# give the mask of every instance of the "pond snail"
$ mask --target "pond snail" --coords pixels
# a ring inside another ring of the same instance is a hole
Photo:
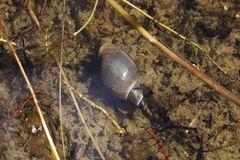
[[[151,116],[153,115],[151,111],[149,110],[148,105],[144,99],[142,90],[137,82],[137,78],[138,74],[136,65],[133,61],[122,49],[111,44],[104,44],[99,50],[99,56],[101,59],[101,76],[103,84],[107,87],[113,95],[122,100],[126,100],[130,102],[136,106],[140,107]]]

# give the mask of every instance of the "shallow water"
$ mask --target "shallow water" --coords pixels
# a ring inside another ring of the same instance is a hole
[[[164,154],[168,155],[170,159],[201,159],[202,155],[206,159],[240,159],[239,151],[240,117],[239,107],[221,96],[191,75],[170,59],[163,56],[162,52],[152,45],[135,30],[105,1],[100,1],[93,18],[89,24],[77,37],[73,36],[74,31],[81,27],[88,18],[94,5],[94,1],[79,0],[66,2],[65,33],[63,60],[63,67],[76,95],[80,93],[105,109],[119,122],[120,126],[125,128],[127,133],[123,135],[117,134],[117,129],[106,115],[77,96],[78,102],[88,125],[92,133],[99,145],[106,159],[121,160],[150,160],[156,158],[165,159]],[[240,5],[237,0],[225,1],[202,0],[193,2],[188,0],[174,1],[165,6],[158,1],[154,2],[147,0],[135,0],[130,1],[160,21],[203,47],[209,55],[226,73],[224,73],[204,54],[195,47],[182,40],[175,35],[153,23],[137,11],[127,6],[123,5],[151,34],[175,52],[184,57],[201,70],[225,87],[237,95],[240,95],[239,83],[240,79],[240,29],[239,25],[240,21],[236,16],[240,14]],[[37,28],[29,15],[26,4],[22,1],[4,0],[0,3],[0,20],[8,29],[9,35],[16,44],[17,51],[35,90],[49,128],[60,156],[63,157],[61,142],[58,99],[59,70],[51,55],[60,56],[62,8],[62,3],[58,1],[50,1],[40,14],[39,18],[42,31]],[[54,159],[51,153],[46,136],[41,128],[41,124],[25,83],[20,71],[6,43],[0,43],[0,135],[2,139],[0,146],[0,159],[4,160],[19,159]],[[112,43],[124,49],[134,61],[138,68],[139,76],[138,80],[149,104],[159,117],[157,121],[131,104],[117,99],[106,90],[101,81],[99,73],[100,61],[97,54],[100,46],[105,43]],[[65,150],[67,159],[100,159],[78,116],[65,84],[63,83],[62,103]],[[43,0],[34,2],[33,12],[37,13],[41,12]]]

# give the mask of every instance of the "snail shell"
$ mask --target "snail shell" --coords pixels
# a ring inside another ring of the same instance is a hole
[[[143,95],[142,91],[137,83],[137,77],[138,75],[136,66],[132,59],[120,48],[110,44],[105,44],[100,48],[99,52],[99,56],[101,59],[101,77],[104,85],[118,98],[123,100],[127,100],[133,103],[138,106],[141,101],[143,97]]]

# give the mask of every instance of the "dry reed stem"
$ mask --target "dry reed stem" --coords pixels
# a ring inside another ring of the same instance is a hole
[[[141,13],[146,17],[151,20],[155,23],[156,23],[160,26],[176,35],[185,41],[189,44],[195,47],[201,51],[201,53],[205,54],[206,57],[220,70],[225,74],[227,74],[227,72],[219,65],[214,61],[206,51],[205,49],[204,49],[198,44],[197,43],[190,40],[186,37],[176,31],[164,24],[158,21],[148,14],[133,4],[127,0],[121,0],[133,8],[137,10]]]
[[[2,36],[0,39],[0,42],[7,43],[7,39],[6,41]],[[16,43],[15,42],[11,42],[13,46],[16,46]]]
[[[91,105],[91,106],[96,108],[103,112],[112,122],[116,127],[118,129],[117,132],[117,133],[121,134],[125,134],[126,132],[126,130],[120,126],[116,120],[102,107],[101,106],[96,104],[87,98],[83,95],[79,93],[78,92],[79,97]]]
[[[83,95],[84,94],[78,93],[79,97],[83,100],[88,103],[93,107],[98,109],[102,112],[110,119],[117,129],[117,133],[121,134],[125,134],[126,132],[126,130],[120,126],[116,119],[108,113],[108,111],[99,105],[95,103]],[[64,80],[63,82],[67,85],[67,84]],[[70,87],[73,89],[76,89],[72,87]]]
[[[60,160],[60,158],[57,151],[52,138],[47,126],[47,125],[44,118],[40,107],[38,103],[38,101],[35,94],[31,84],[26,73],[18,56],[15,50],[15,49],[9,39],[9,37],[6,31],[4,26],[3,26],[1,22],[0,23],[0,29],[3,34],[4,38],[6,39],[9,46],[11,50],[12,51],[18,65],[25,80],[32,96],[37,110],[39,115],[45,132],[47,137],[52,150],[56,160]]]
[[[64,39],[65,23],[65,12],[66,0],[63,0],[63,14],[62,23],[61,38],[61,42],[60,57],[60,61],[59,78],[59,111],[60,127],[60,131],[62,147],[63,154],[63,158],[64,160],[66,159],[65,146],[64,140],[63,127],[62,109],[62,80],[61,72],[62,66],[62,57],[64,48],[63,43]]]
[[[107,0],[112,6],[114,8],[131,24],[134,28],[153,44],[159,48],[166,56],[170,58],[174,61],[176,62],[189,72],[194,75],[200,80],[207,84],[213,89],[217,92],[219,93],[229,100],[238,105],[240,105],[240,98],[235,95],[213,80],[205,74],[199,70],[198,70],[186,60],[173,52],[170,50],[165,46],[154,38],[149,32],[145,30],[142,26],[138,24],[134,18],[128,14],[126,10],[125,10],[114,0]]]
[[[62,77],[66,84],[69,91],[71,97],[77,110],[78,115],[82,122],[87,132],[87,133],[91,139],[95,148],[99,154],[102,160],[105,160],[105,158],[99,147],[90,130],[86,123],[86,122],[81,111],[75,96],[72,90],[73,89],[70,84],[67,78],[63,69],[58,62],[56,58],[56,61],[60,70]]]
[[[33,10],[33,4],[32,0],[28,0],[28,5],[27,6],[30,16],[33,20],[37,26],[39,30],[40,28],[41,30],[40,24],[38,20],[36,15]]]

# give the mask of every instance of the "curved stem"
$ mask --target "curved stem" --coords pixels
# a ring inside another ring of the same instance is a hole
[[[86,22],[78,31],[74,32],[74,36],[76,36],[78,34],[86,27],[93,17],[94,13],[95,13],[98,2],[98,0],[96,0],[95,3],[94,7],[89,18]]]

